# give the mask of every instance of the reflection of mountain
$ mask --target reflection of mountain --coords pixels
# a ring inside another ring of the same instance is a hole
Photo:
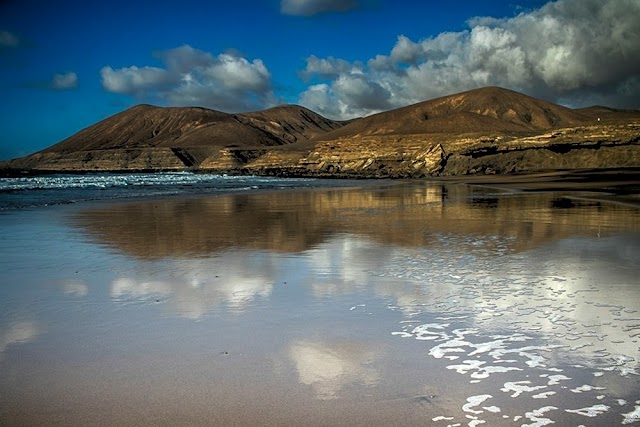
[[[366,385],[375,385],[379,380],[379,375],[376,370],[368,366],[375,358],[376,354],[355,344],[335,345],[330,345],[321,342],[307,341],[293,342],[289,349],[289,355],[296,367],[300,383],[312,386],[317,397],[324,400],[337,398],[342,388],[354,383],[360,383]]]
[[[85,210],[73,215],[73,224],[96,241],[132,256],[145,259],[168,257],[206,256],[227,248],[238,247],[290,252],[299,252],[315,247],[333,235],[346,233],[362,235],[381,243],[410,247],[434,246],[441,236],[459,236],[458,244],[477,251],[495,250],[495,236],[506,237],[507,250],[520,251],[573,234],[605,235],[609,229],[625,229],[640,230],[640,217],[635,209],[621,206],[563,199],[551,193],[529,194],[500,194],[464,186],[428,184],[413,184],[382,190],[378,188],[275,192],[114,204]]]
[[[151,299],[166,300],[179,315],[190,318],[199,318],[214,307],[224,304],[231,310],[238,312],[244,310],[254,299],[268,297],[272,292],[275,261],[269,254],[262,257],[256,254],[238,253],[231,253],[220,257],[203,260],[190,260],[170,265],[168,274],[149,274],[142,273],[137,277],[125,277],[115,280],[111,286],[111,296],[114,300],[123,301],[130,299]]]

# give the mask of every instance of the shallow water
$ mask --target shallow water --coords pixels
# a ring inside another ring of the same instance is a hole
[[[480,425],[613,425],[640,422],[640,209],[553,194],[508,193],[464,186],[409,182],[393,186],[275,191],[152,200],[87,203],[0,213],[0,406],[0,421],[16,424],[205,424]]]
[[[158,172],[154,173],[103,173],[81,174],[55,174],[15,177],[0,177],[0,210],[11,210],[101,200],[157,198],[161,197],[232,193],[271,189],[309,188],[327,186],[327,180],[303,178],[288,178],[202,174],[187,172]],[[353,182],[346,180],[331,180],[331,186],[338,187],[352,186]]]

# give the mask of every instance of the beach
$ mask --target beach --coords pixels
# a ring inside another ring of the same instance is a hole
[[[359,181],[297,188],[245,187],[240,191],[200,194],[196,186],[183,193],[10,209],[0,213],[0,425],[427,425],[440,426],[585,425],[640,425],[640,211],[633,196],[614,201],[591,188],[524,188],[498,189],[490,182],[472,184],[409,180],[392,182]]]

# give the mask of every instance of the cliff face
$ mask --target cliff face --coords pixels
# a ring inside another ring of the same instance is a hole
[[[418,177],[475,174],[499,174],[556,169],[625,167],[640,166],[640,112],[597,107],[574,110],[492,86],[433,100],[347,122],[332,121],[302,107],[287,105],[262,111],[240,114],[229,114],[201,108],[162,108],[143,105],[131,108],[83,130],[58,144],[27,157],[3,163],[4,168],[40,171],[171,170],[189,169],[218,172],[289,175],[362,177]]]
[[[307,169],[320,176],[337,175],[351,175],[377,177],[414,177],[480,174],[502,174],[557,169],[640,167],[640,120],[629,124],[614,124],[565,128],[539,134],[519,135],[500,135],[468,134],[455,137],[444,134],[422,135],[393,135],[347,138],[319,143],[309,155],[298,162]]]

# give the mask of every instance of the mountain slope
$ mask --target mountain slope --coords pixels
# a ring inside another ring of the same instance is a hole
[[[322,136],[323,140],[352,136],[383,135],[432,134],[439,133],[459,134],[478,132],[530,132],[577,125],[592,120],[590,116],[577,111],[506,89],[495,87],[486,87],[435,99],[377,114],[355,121],[335,131]]]
[[[58,143],[32,155],[4,163],[4,168],[36,170],[153,170],[193,168],[205,161],[218,167],[233,168],[245,158],[236,149],[268,147],[306,142],[311,138],[340,127],[345,123],[330,120],[300,106],[288,105],[261,111],[242,114],[229,114],[204,108],[192,107],[157,107],[149,105],[139,105],[114,115],[86,128]]]
[[[84,129],[59,143],[42,151],[66,153],[78,151],[159,147],[173,147],[222,146],[234,145],[243,146],[269,146],[285,144],[304,139],[340,127],[341,123],[327,119],[299,106],[278,107],[260,112],[233,115],[209,109],[193,107],[158,107],[147,105],[138,105],[101,121]]]
[[[336,121],[328,119],[306,108],[296,105],[283,105],[261,111],[239,114],[235,116],[242,122],[246,124],[263,130],[273,135],[278,136],[284,140],[290,142],[303,142],[341,127],[347,122]]]

